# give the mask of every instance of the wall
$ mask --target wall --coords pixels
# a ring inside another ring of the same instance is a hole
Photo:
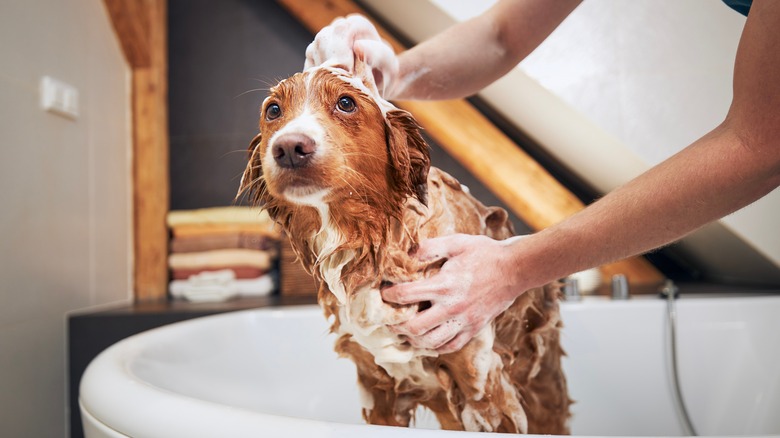
[[[4,0],[0,5],[0,181],[0,247],[0,423],[3,437],[54,437],[66,435],[66,313],[76,309],[130,299],[131,227],[129,101],[128,97],[129,73],[101,0]],[[40,110],[38,86],[42,75],[49,75],[76,86],[80,93],[80,116],[74,121]]]
[[[222,0],[216,8],[212,0],[168,0],[169,41],[169,102],[171,210],[231,205],[233,203],[247,159],[246,151],[250,141],[258,132],[259,109],[268,89],[279,80],[300,71],[303,66],[305,48],[313,37],[273,0]]]
[[[601,192],[610,191],[683,148],[723,121],[731,99],[731,85],[734,56],[745,18],[718,1],[637,0],[626,2],[607,0],[589,0],[584,2],[530,55],[505,77],[485,89],[480,95],[579,176]],[[719,280],[764,282],[780,284],[780,235],[775,231],[780,212],[780,189],[745,209],[706,227],[677,246],[681,253],[708,277]],[[363,0],[416,42],[425,39],[448,26],[482,12],[495,2],[474,2],[466,0],[431,0],[424,2]]]

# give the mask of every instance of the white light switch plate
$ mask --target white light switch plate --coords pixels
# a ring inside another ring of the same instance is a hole
[[[47,111],[72,119],[77,119],[79,114],[79,94],[77,89],[71,85],[47,76],[41,77],[40,88],[40,95],[42,108]]]

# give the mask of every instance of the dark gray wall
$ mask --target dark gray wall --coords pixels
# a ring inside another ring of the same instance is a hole
[[[258,111],[267,89],[280,79],[302,70],[304,52],[312,36],[272,0],[169,0],[169,76],[171,209],[182,209],[230,205],[236,192],[246,160],[246,149],[251,138],[257,133]]]

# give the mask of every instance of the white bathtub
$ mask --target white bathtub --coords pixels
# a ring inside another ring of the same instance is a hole
[[[112,346],[94,360],[83,376],[79,395],[86,437],[382,437],[386,436],[447,437],[477,436],[471,433],[369,426],[362,424],[354,367],[350,361],[338,358],[332,350],[333,338],[326,333],[326,322],[317,306],[300,306],[235,312],[179,323],[136,335]],[[565,362],[571,396],[575,401],[571,426],[574,435],[605,436],[680,436],[682,429],[674,407],[665,338],[665,301],[652,298],[637,298],[623,302],[593,298],[563,305]],[[677,302],[681,385],[694,425],[703,436],[780,435],[780,295],[757,297],[719,298],[683,298]],[[424,427],[434,424],[433,415],[422,414],[419,423]]]

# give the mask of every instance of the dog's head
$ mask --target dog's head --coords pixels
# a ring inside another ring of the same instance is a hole
[[[240,192],[248,191],[255,203],[265,205],[272,217],[295,206],[333,207],[343,203],[362,203],[381,206],[396,214],[409,196],[426,203],[427,176],[430,163],[428,148],[419,132],[419,126],[408,112],[400,110],[378,97],[372,82],[356,77],[337,67],[320,67],[302,72],[282,81],[272,89],[262,105],[259,125],[261,133],[254,138],[249,147],[249,162],[242,178]]]

